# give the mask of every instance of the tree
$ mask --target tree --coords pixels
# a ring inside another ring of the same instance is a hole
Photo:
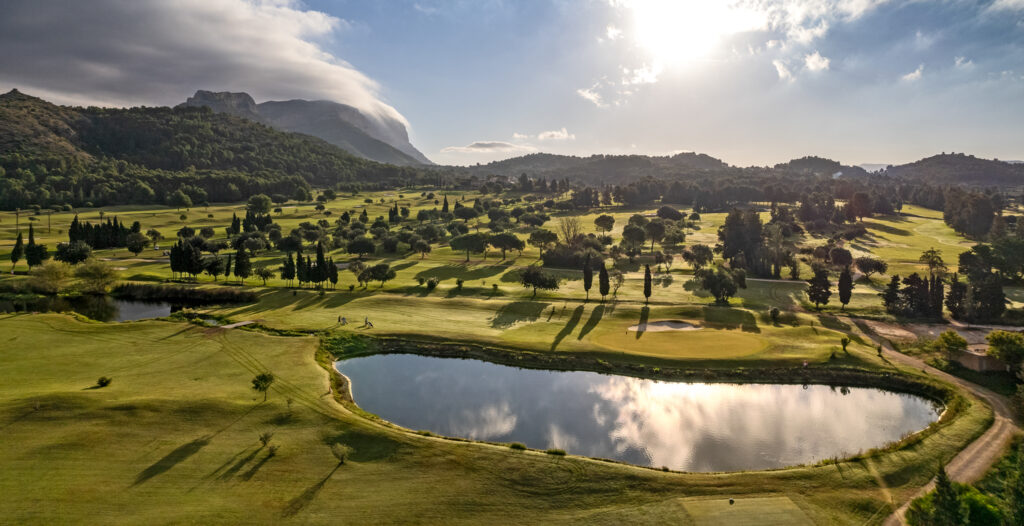
[[[422,239],[418,239],[411,248],[414,251],[421,254],[421,259],[425,258],[425,256],[431,252],[432,248],[429,242]]]
[[[932,517],[932,523],[939,526],[948,526],[962,525],[967,523],[966,511],[945,470],[944,466],[940,465],[935,484],[934,497],[934,513]]]
[[[935,343],[936,348],[946,354],[947,358],[953,358],[956,354],[967,350],[969,343],[953,329],[948,329],[940,334]]]
[[[585,259],[583,270],[583,286],[585,290],[586,294],[586,300],[584,301],[589,301],[589,290],[591,289],[593,281],[593,270],[591,266],[590,255],[589,252]]]
[[[219,256],[214,256],[204,261],[204,268],[205,272],[213,277],[216,282],[218,276],[224,272],[224,260]]]
[[[256,391],[264,394],[264,401],[267,401],[267,394],[271,386],[274,382],[275,378],[273,374],[269,372],[265,372],[255,376],[252,380],[252,388]]]
[[[68,243],[58,243],[54,259],[73,265],[80,263],[92,256],[92,247],[83,241],[78,240]]]
[[[355,254],[360,258],[373,253],[376,251],[376,246],[373,240],[364,236],[360,236],[350,241],[346,248],[347,252],[351,254]]]
[[[574,248],[583,236],[582,224],[578,217],[571,216],[561,218],[559,225],[559,231],[563,243]]]
[[[538,289],[545,290],[557,290],[559,287],[559,280],[557,276],[544,271],[540,266],[528,266],[520,272],[520,282],[524,287],[533,289],[533,297],[536,297],[536,293]]]
[[[484,252],[486,249],[488,241],[488,235],[483,233],[474,233],[470,234],[466,234],[452,238],[449,244],[453,250],[466,252],[466,261],[470,261],[470,254]]]
[[[1008,519],[1008,523],[1017,526],[1024,524],[1024,445],[1018,446],[1016,465],[1016,469],[1012,470],[1004,484],[1004,498],[1007,504]]]
[[[240,278],[243,284],[245,279],[250,276],[252,269],[248,253],[245,248],[238,248],[235,255],[234,275]]]
[[[824,268],[815,268],[813,271],[813,277],[807,280],[808,285],[807,293],[809,300],[815,304],[816,309],[820,310],[820,306],[828,303],[831,293],[831,283],[828,278],[828,270]]]
[[[603,261],[602,261],[599,268],[599,292],[602,297],[602,303],[610,291],[610,283],[609,274],[607,269]]]
[[[668,205],[664,205],[656,211],[656,216],[665,220],[676,221],[683,219],[683,214],[678,210]]]
[[[456,218],[461,219],[468,224],[468,220],[473,219],[479,216],[479,214],[475,208],[463,206],[454,210],[454,214]]]
[[[841,272],[838,281],[838,290],[839,300],[842,306],[842,310],[845,310],[845,306],[850,302],[854,285],[849,266],[845,266]]]
[[[543,256],[545,249],[549,248],[557,242],[558,238],[556,233],[549,230],[541,229],[537,229],[532,232],[528,238],[528,242],[530,245],[538,248],[541,256]]]
[[[643,292],[645,299],[645,304],[647,304],[652,293],[652,277],[650,267],[649,265],[645,265],[644,277]]]
[[[989,347],[987,354],[995,357],[1007,363],[1012,371],[1016,372],[1020,367],[1021,362],[1024,361],[1024,334],[1001,330],[993,330],[986,337]]]
[[[268,280],[274,278],[276,274],[273,270],[266,266],[260,266],[255,269],[254,275],[262,280],[264,286],[266,286]]]
[[[967,289],[967,285],[959,280],[958,274],[954,273],[950,278],[949,289],[946,295],[945,302],[945,306],[950,312],[952,318],[956,320],[962,320],[966,313],[966,305],[965,305]]]
[[[180,188],[167,196],[167,205],[176,209],[191,208],[193,205],[191,198]]]
[[[880,259],[866,256],[855,258],[854,262],[858,270],[868,278],[874,273],[884,274],[888,269],[888,263]]]
[[[127,235],[125,247],[137,257],[145,249],[149,242],[149,238],[143,234],[138,232],[132,232]]]
[[[930,248],[922,253],[922,254],[919,258],[919,262],[926,265],[931,275],[942,275],[946,272],[947,268],[943,260],[939,251],[934,248]]]
[[[686,248],[682,254],[682,258],[696,270],[703,268],[710,264],[714,257],[714,253],[709,246],[701,244],[695,244]]]
[[[163,238],[162,234],[156,229],[150,229],[146,232],[146,236],[152,241],[154,248],[155,249],[159,248],[157,244]]]
[[[68,265],[62,262],[54,261],[49,261],[33,267],[30,271],[30,282],[33,288],[42,292],[51,294],[55,294],[64,288],[70,274],[70,270]]]
[[[853,215],[861,221],[864,217],[870,217],[873,210],[872,203],[869,194],[866,192],[855,192],[849,203],[850,210]]]
[[[900,295],[900,279],[899,275],[893,275],[885,290],[879,294],[887,311],[891,313],[896,312],[899,308],[898,304]]]
[[[598,230],[602,232],[607,232],[611,231],[614,226],[615,222],[615,218],[612,216],[607,214],[603,214],[594,219],[594,223]]]
[[[280,274],[281,278],[287,281],[289,285],[290,285],[296,274],[296,268],[292,253],[289,252],[280,270]]]
[[[25,247],[25,259],[30,269],[41,264],[44,261],[49,258],[49,255],[45,244],[36,244],[34,237],[34,227],[30,222],[29,229],[29,238],[28,243]]]
[[[489,236],[488,241],[489,245],[501,250],[503,261],[505,258],[507,250],[513,250],[522,251],[525,247],[525,243],[517,236],[510,232],[503,232]]]
[[[832,247],[829,252],[829,259],[832,265],[840,268],[847,267],[853,263],[853,257],[849,250],[841,247]]]
[[[698,287],[711,293],[714,298],[716,303],[722,305],[727,305],[730,298],[736,294],[739,288],[746,288],[745,273],[740,269],[730,270],[718,265],[717,269],[712,269],[706,268],[695,271],[694,278]]]
[[[23,239],[23,235],[19,232],[17,236],[15,244],[10,255],[10,258],[12,262],[12,274],[14,269],[14,268],[24,255],[25,250],[24,245]]]
[[[362,271],[357,279],[361,282],[367,283],[371,281],[379,281],[381,289],[385,282],[395,278],[397,273],[386,264],[381,263],[365,269]]]
[[[610,272],[610,276],[612,284],[612,294],[617,297],[617,292],[621,287],[624,283],[625,278],[624,273],[617,269]]]
[[[642,227],[632,224],[628,224],[623,228],[622,238],[627,247],[631,249],[636,250],[644,244],[646,240],[646,232]]]
[[[117,271],[108,263],[94,259],[89,259],[76,268],[74,273],[75,277],[81,280],[84,292],[95,294],[105,294],[109,288],[117,282],[119,276]]]

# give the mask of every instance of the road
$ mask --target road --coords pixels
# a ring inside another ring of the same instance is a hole
[[[971,392],[991,405],[995,414],[995,419],[991,427],[954,457],[945,468],[953,481],[966,483],[973,482],[982,477],[1004,452],[1006,447],[1018,429],[1013,418],[1013,411],[1007,398],[986,388],[931,367],[919,359],[897,352],[884,340],[875,340],[876,345],[881,343],[889,360],[924,371],[931,375],[957,385]],[[905,513],[909,507],[910,501],[930,491],[934,485],[934,480],[923,487],[883,522],[887,526],[899,526],[905,524]]]

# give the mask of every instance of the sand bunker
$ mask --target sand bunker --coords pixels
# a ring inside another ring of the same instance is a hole
[[[639,331],[650,332],[679,331],[685,331],[700,330],[704,327],[697,326],[687,322],[670,320],[664,320],[662,321],[654,321],[644,324],[632,325],[626,330],[635,332]]]

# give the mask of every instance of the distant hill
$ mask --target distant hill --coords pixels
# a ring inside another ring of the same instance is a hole
[[[889,167],[884,173],[893,177],[925,181],[938,184],[995,185],[1017,185],[1024,184],[1024,164],[985,159],[961,153],[936,155],[908,164]]]
[[[584,157],[537,153],[490,163],[469,169],[477,174],[515,176],[525,173],[529,176],[541,176],[549,178],[567,178],[593,183],[618,182],[627,179],[651,176],[668,176],[682,172],[706,172],[730,169],[730,165],[707,155],[688,152],[669,156],[615,155],[596,155]]]
[[[383,164],[357,157],[316,137],[281,131],[255,121],[201,107],[82,108],[59,106],[14,90],[0,96],[0,207],[10,208],[38,204],[86,204],[163,203],[171,193],[183,188],[194,201],[236,201],[257,193],[276,193],[289,197],[308,186],[333,187],[343,183],[367,187],[410,183],[423,174],[419,169]],[[245,99],[229,101],[244,109]]]
[[[840,175],[849,177],[854,176],[864,176],[868,173],[864,168],[857,166],[847,166],[833,160],[812,156],[809,156],[798,159],[794,159],[786,163],[775,164],[774,169],[806,174],[810,174],[834,176]]]
[[[368,117],[354,107],[330,101],[308,101],[304,100],[270,101],[257,104],[248,93],[217,92],[200,90],[179,106],[186,107],[206,106],[217,112],[226,113],[269,125],[280,130],[307,134],[320,138],[355,155],[380,162],[402,165],[433,164],[409,142],[407,131],[401,122]]]

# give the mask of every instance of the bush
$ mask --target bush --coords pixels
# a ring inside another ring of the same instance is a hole
[[[465,280],[461,278],[460,278],[456,280],[456,286],[457,290],[462,290]]]
[[[546,450],[545,453],[550,455],[559,456],[565,456],[566,452],[562,449],[555,448],[551,448]]]
[[[97,381],[96,385],[101,388],[106,387],[111,384],[112,380],[112,378],[104,376],[101,376]]]
[[[426,285],[427,291],[431,291],[435,289],[439,283],[439,279],[435,277],[432,277],[427,280]]]
[[[525,450],[527,449],[525,445],[521,443],[517,442],[509,443],[509,447],[514,450]]]
[[[419,285],[422,286],[425,284],[426,280],[424,277],[420,276],[419,276],[415,278],[417,279],[416,280]]]

